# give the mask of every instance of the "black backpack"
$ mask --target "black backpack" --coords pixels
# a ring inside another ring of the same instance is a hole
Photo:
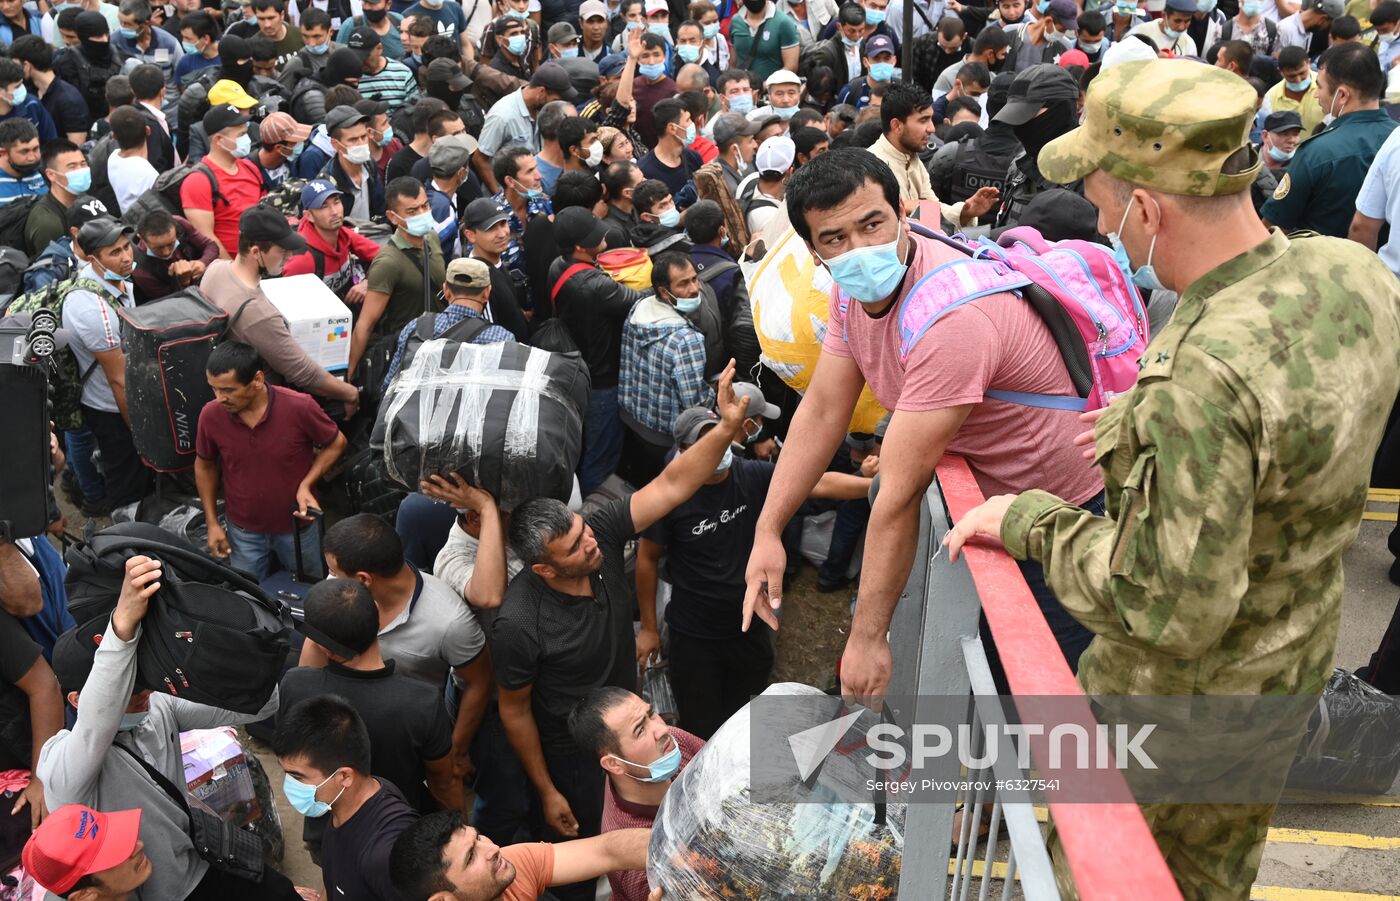
[[[180,190],[184,181],[193,174],[197,173],[208,180],[211,188],[211,202],[214,206],[221,202],[227,205],[230,201],[219,191],[217,178],[209,167],[201,162],[195,164],[185,163],[159,175],[151,187],[141,194],[128,208],[122,216],[124,223],[137,227],[150,212],[160,209],[175,215],[183,215],[183,203],[180,196]]]
[[[25,227],[30,213],[36,204],[43,198],[39,195],[24,195],[0,207],[0,245],[25,251],[27,247],[25,237]]]
[[[968,138],[959,141],[948,203],[956,203],[968,200],[982,187],[994,187],[1001,193],[1005,193],[1009,175],[1010,162],[993,156],[980,147],[976,138]]]
[[[244,713],[258,713],[276,688],[289,642],[293,621],[286,605],[269,597],[250,576],[204,554],[173,533],[146,523],[123,523],[97,533],[91,541],[70,548],[65,558],[69,569],[64,583],[76,622],[87,624],[111,615],[120,593],[127,558],[143,554],[162,561],[161,587],[151,599],[137,652],[139,686],[187,700]]]
[[[753,321],[750,298],[745,280],[741,274],[735,279],[728,316],[724,324],[724,342],[728,355],[736,360],[736,373],[749,373],[758,364],[761,351]],[[707,265],[698,271],[701,282],[708,285],[721,275],[739,269],[739,263],[730,260]]]

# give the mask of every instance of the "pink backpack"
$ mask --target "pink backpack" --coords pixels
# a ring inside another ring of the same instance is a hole
[[[1010,291],[1028,301],[1044,319],[1063,357],[1078,396],[1043,395],[994,389],[985,392],[987,397],[1028,406],[1079,411],[1098,409],[1135,384],[1139,360],[1149,337],[1147,318],[1139,291],[1122,272],[1108,247],[1076,239],[1050,243],[1034,228],[1020,227],[1004,231],[996,242],[983,238],[975,247],[910,222],[916,234],[932,238],[968,254],[968,259],[951,261],[925,274],[909,293],[900,310],[900,355],[904,362],[919,339],[945,312],[984,295]]]

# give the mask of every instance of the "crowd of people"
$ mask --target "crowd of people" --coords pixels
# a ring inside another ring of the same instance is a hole
[[[842,694],[870,700],[890,688],[889,624],[916,554],[920,503],[944,452],[965,456],[989,502],[964,516],[949,542],[1000,540],[1017,560],[1062,652],[1090,694],[1321,693],[1335,648],[1343,552],[1355,536],[1371,471],[1393,477],[1387,418],[1400,387],[1400,251],[1387,230],[1400,214],[1400,3],[1395,0],[842,0],[177,0],[173,2],[0,2],[0,242],[25,258],[11,289],[30,305],[57,298],[79,380],[72,417],[56,422],[52,457],[73,507],[93,524],[152,495],[157,477],[138,452],[119,313],[192,289],[228,317],[205,368],[214,399],[199,413],[191,489],[206,517],[208,553],[258,580],[325,565],[304,599],[301,656],[260,712],[236,713],[137,688],[136,646],[163,575],[160,559],[134,556],[106,629],[81,635],[67,609],[63,558],[43,535],[0,542],[0,769],[32,770],[17,792],[33,828],[23,865],[52,894],[81,901],[336,898],[400,901],[592,899],[603,875],[620,901],[647,899],[647,833],[671,782],[730,717],[770,683],[783,592],[798,568],[804,516],[826,515],[817,590],[852,592],[853,624],[838,670]],[[590,378],[574,498],[533,498],[510,508],[454,471],[431,475],[386,513],[336,504],[381,398],[408,367],[428,337],[577,352]],[[1037,310],[1004,287],[966,295],[935,322],[910,332],[901,305],[916,285],[969,261],[939,235],[996,238],[1017,227],[1104,245],[1145,300],[1151,341],[1133,391],[1084,415],[1061,348]],[[285,798],[302,816],[324,885],[300,888],[271,867],[243,873],[199,846],[184,797],[179,732],[272,718]],[[760,260],[790,228],[835,284],[816,373],[800,398],[776,376],[785,363],[761,356],[744,263]],[[1193,897],[1247,897],[1273,808],[1152,806],[1143,810],[1181,887]],[[331,371],[294,336],[263,281],[313,273],[353,314],[347,369]],[[666,661],[675,722],[638,694],[643,674]],[[890,413],[868,433],[849,430],[864,387]]]

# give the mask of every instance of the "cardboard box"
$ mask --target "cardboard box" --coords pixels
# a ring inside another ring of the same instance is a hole
[[[264,293],[286,319],[292,336],[313,360],[335,376],[345,377],[351,344],[352,318],[349,308],[313,273],[294,276],[262,280],[260,284]]]

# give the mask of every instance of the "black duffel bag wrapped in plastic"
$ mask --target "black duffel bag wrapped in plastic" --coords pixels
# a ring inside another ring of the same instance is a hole
[[[572,492],[573,475],[579,460],[590,385],[589,372],[578,354],[558,354],[514,343],[474,345],[438,339],[424,342],[392,382],[383,398],[370,446],[383,455],[385,474],[393,481],[414,492],[424,476],[457,472],[472,484],[490,491],[504,511],[534,497],[550,497],[567,502]]]
[[[1400,699],[1383,693],[1345,669],[1335,668],[1294,760],[1287,782],[1288,788],[1348,795],[1380,795],[1389,793],[1400,776]]]
[[[197,422],[203,406],[214,397],[204,370],[211,351],[225,333],[229,316],[202,296],[193,286],[180,293],[120,312],[126,361],[126,389],[132,436],[139,455],[153,469],[164,472],[182,471],[194,465]]]

